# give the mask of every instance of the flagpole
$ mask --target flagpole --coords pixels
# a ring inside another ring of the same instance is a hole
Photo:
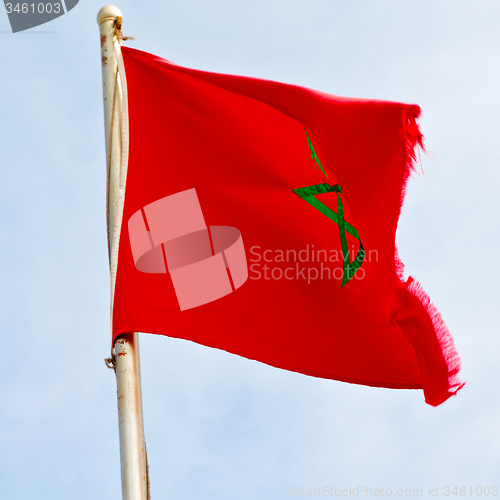
[[[114,344],[114,354],[111,360],[116,373],[120,450],[122,494],[123,500],[147,500],[149,496],[147,464],[143,422],[138,333],[129,333],[119,336]],[[100,27],[102,66],[105,130],[107,161],[107,209],[109,253],[111,256],[114,242],[113,238],[117,209],[122,151],[121,144],[121,85],[114,48],[120,49],[122,12],[114,5],[106,5],[98,12],[97,21]]]

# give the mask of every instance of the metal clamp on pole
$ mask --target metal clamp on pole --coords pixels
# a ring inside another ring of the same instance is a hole
[[[122,500],[147,500],[149,496],[147,465],[143,423],[138,334],[131,333],[119,336],[114,345],[114,368],[116,373],[118,406],[122,491]],[[120,47],[122,39],[121,31],[122,13],[117,7],[108,4],[100,10],[97,17],[101,38],[101,52],[107,163],[107,211],[108,247],[110,256],[114,245],[113,236],[117,214],[117,208],[122,150],[121,137],[121,85],[115,53],[115,47]]]

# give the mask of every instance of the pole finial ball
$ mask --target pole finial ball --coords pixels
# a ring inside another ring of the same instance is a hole
[[[118,17],[122,17],[122,14],[119,8],[113,5],[106,5],[99,10],[97,17],[97,22],[100,26],[104,21],[110,20],[114,20]]]

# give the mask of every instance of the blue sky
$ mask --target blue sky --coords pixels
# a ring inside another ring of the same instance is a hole
[[[141,334],[144,413],[153,498],[239,500],[292,498],[290,488],[357,487],[402,489],[439,487],[439,497],[445,498],[445,486],[500,487],[499,375],[498,264],[499,111],[500,5],[496,0],[460,1],[340,0],[230,2],[226,0],[170,2],[125,0],[118,5],[124,16],[124,34],[137,37],[127,44],[184,65],[214,71],[248,75],[303,85],[334,94],[418,103],[422,108],[421,126],[430,153],[422,158],[424,174],[411,178],[398,232],[398,246],[407,271],[421,282],[446,321],[462,359],[462,377],[468,385],[455,397],[436,409],[425,405],[421,391],[398,391],[363,387],[298,375],[181,340]],[[0,190],[2,361],[0,368],[0,498],[5,499],[121,499],[115,379],[102,360],[109,355],[109,284],[105,215],[105,159],[98,27],[95,18],[102,4],[93,0],[83,0],[69,13],[47,24],[13,36],[5,13],[0,16]]]

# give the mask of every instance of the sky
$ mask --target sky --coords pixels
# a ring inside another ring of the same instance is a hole
[[[425,497],[431,488],[439,498],[455,497],[452,488],[464,486],[467,497],[491,496],[500,485],[499,268],[495,260],[500,248],[498,195],[499,155],[500,2],[493,0],[357,0],[193,1],[174,2],[122,0],[123,33],[137,38],[125,43],[188,67],[258,77],[302,85],[337,95],[391,100],[419,104],[428,154],[422,156],[422,174],[411,177],[396,239],[407,272],[419,280],[443,315],[462,360],[461,375],[467,386],[437,409],[426,405],[421,391],[377,389],[314,378],[282,370],[182,340],[145,334],[140,336],[144,415],[153,499],[200,500],[280,500],[325,487],[336,489],[362,488],[359,498],[370,498],[368,490],[403,491],[403,498]],[[96,16],[103,3],[82,0],[72,11],[50,23],[12,35],[6,12],[0,15],[0,317],[3,331],[0,370],[0,499],[117,499],[121,498],[115,377],[102,360],[109,355],[109,274],[106,238],[105,193],[105,156],[99,36]]]

